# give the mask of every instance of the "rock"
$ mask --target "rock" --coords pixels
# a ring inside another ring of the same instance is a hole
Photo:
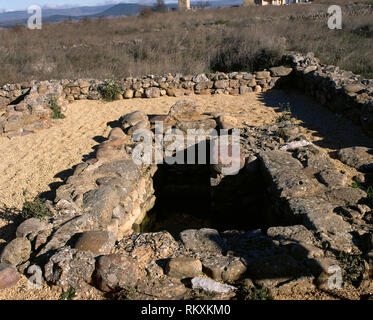
[[[82,214],[71,219],[58,226],[51,235],[47,233],[45,234],[40,234],[42,239],[37,238],[37,242],[39,239],[42,244],[48,241],[38,254],[37,256],[40,256],[50,251],[54,251],[59,249],[65,246],[66,244],[75,234],[104,227],[104,225],[96,216],[89,214]]]
[[[169,116],[179,121],[186,120],[195,120],[199,118],[200,118],[200,113],[201,109],[200,108],[194,101],[190,100],[180,100],[174,104],[170,109],[169,112]]]
[[[329,241],[332,247],[342,249],[350,250],[354,246],[350,232],[351,228],[350,224],[344,221],[342,217],[334,212],[335,206],[324,200],[314,197],[316,198],[293,198],[289,200],[289,208],[295,219],[309,229],[314,230],[320,233],[321,237],[324,241]]]
[[[344,86],[345,91],[349,93],[356,93],[361,91],[367,88],[363,85],[358,83],[354,84],[349,84]]]
[[[222,256],[214,256],[203,259],[202,263],[206,274],[210,277],[215,280],[221,280],[229,282],[233,282],[239,280],[245,273],[247,269],[244,263],[240,259],[236,257]]]
[[[121,128],[117,127],[114,127],[110,132],[108,136],[108,140],[124,139],[126,136],[126,135]]]
[[[328,190],[325,194],[326,199],[330,202],[336,205],[348,206],[352,206],[356,205],[360,202],[365,198],[367,197],[367,196],[366,192],[358,188],[346,187],[336,189]]]
[[[166,272],[168,276],[181,279],[190,278],[192,278],[198,276],[202,274],[202,263],[197,259],[186,257],[180,257],[176,258],[172,258],[168,263],[166,268]]]
[[[60,286],[65,290],[67,290],[72,287],[76,289],[80,288],[83,284],[81,283],[90,283],[92,275],[95,269],[95,262],[94,255],[88,251],[81,251],[76,249],[72,249],[68,247],[64,247],[59,250],[53,255],[45,266],[45,271],[44,276],[49,283]]]
[[[299,149],[300,148],[311,145],[312,143],[306,140],[303,139],[298,141],[293,141],[289,143],[282,145],[279,149],[279,150],[284,151]]]
[[[224,243],[217,230],[204,228],[198,230],[192,229],[186,230],[180,233],[180,238],[186,248],[190,250],[203,256],[210,253],[213,254],[220,254],[224,247]]]
[[[297,159],[293,158],[291,153],[277,150],[261,152],[258,158],[262,165],[262,169],[268,178],[272,183],[276,193],[281,197],[290,198],[312,193],[316,187],[314,182],[304,174],[302,164]]]
[[[214,83],[211,81],[202,81],[204,82],[200,82],[195,85],[195,91],[202,93],[205,91],[207,92],[207,90],[211,89],[213,87]]]
[[[132,256],[136,258],[136,261],[140,264],[148,264],[152,260],[166,259],[175,254],[179,247],[179,244],[175,240],[170,233],[166,231],[150,233],[141,233],[137,235],[131,250],[129,250]]]
[[[286,67],[282,66],[277,66],[279,67],[273,67],[269,69],[270,71],[272,76],[277,77],[287,76],[291,73],[293,69],[291,68]]]
[[[101,255],[110,254],[114,246],[116,240],[115,235],[110,232],[98,230],[99,231],[89,231],[82,233],[76,242],[74,248],[83,251],[89,251],[96,255]]]
[[[260,72],[256,72],[256,79],[260,79],[260,80],[269,78],[270,76],[270,72],[266,71],[258,71]]]
[[[259,85],[255,85],[254,87],[254,91],[255,93],[259,93],[263,91],[262,87]]]
[[[290,242],[313,244],[317,241],[316,240],[312,232],[308,230],[305,226],[301,225],[294,225],[292,226],[285,226],[271,227],[267,230],[267,234],[271,239],[279,241],[283,245],[284,245]]]
[[[235,290],[236,288],[230,285],[220,283],[213,280],[206,278],[202,278],[196,277],[191,280],[193,289],[201,289],[207,292],[222,294],[229,293]]]
[[[31,252],[31,244],[29,240],[25,238],[17,238],[13,240],[4,248],[0,257],[0,262],[4,264],[11,264],[15,266],[16,266],[28,260],[30,256]]]
[[[34,218],[30,218],[19,225],[16,231],[16,236],[19,238],[27,238],[31,234],[32,238],[36,236],[38,232],[42,231],[42,230],[46,229],[47,225],[45,222],[39,219]]]
[[[239,87],[239,92],[240,94],[244,94],[251,93],[253,91],[251,87],[245,86],[244,87],[243,85]]]
[[[160,97],[160,89],[156,87],[148,87],[150,88],[146,88],[145,92],[145,96],[148,98],[155,98]]]
[[[219,89],[224,89],[229,87],[230,85],[230,84],[229,80],[218,80],[214,82],[214,88]]]
[[[4,97],[1,97],[0,95],[0,111],[6,108],[10,102],[10,100]]]
[[[200,120],[182,121],[178,121],[176,125],[176,127],[185,133],[187,133],[189,129],[190,130],[198,130],[200,129],[205,131],[208,132],[211,130],[216,128],[216,124],[215,120],[211,119],[203,119],[205,120]]]
[[[152,278],[145,277],[138,283],[137,288],[137,292],[146,296],[140,298],[145,299],[149,299],[149,297],[155,298],[157,300],[176,300],[185,299],[185,293],[187,292],[187,288],[179,281],[174,281],[177,279],[172,278],[150,279]]]
[[[363,172],[373,172],[373,150],[369,148],[363,147],[350,147],[348,148],[344,148],[339,150],[338,157],[340,161],[347,165]]]
[[[98,259],[96,271],[96,276],[98,285],[101,290],[106,292],[110,292],[117,291],[129,287],[135,287],[138,281],[138,269],[135,261],[133,258],[120,254],[112,254],[110,255],[102,256]]]
[[[199,75],[195,75],[192,79],[193,82],[198,83],[205,81],[208,81],[209,80],[205,74],[197,74]]]
[[[130,135],[132,135],[137,132],[141,132],[143,130],[149,130],[150,128],[150,123],[147,119],[146,121],[141,121],[139,122],[135,125],[131,127],[127,130],[127,134]]]
[[[347,181],[347,175],[335,170],[328,169],[324,169],[326,170],[321,171],[318,175],[319,180],[328,187],[330,188],[334,188],[343,187],[346,185]]]
[[[123,100],[123,94],[119,93],[116,93],[114,96],[114,100]],[[81,100],[81,97],[80,98]]]
[[[128,90],[125,90],[123,95],[125,99],[129,99],[133,98],[134,94],[134,91],[130,89],[126,89]]]
[[[24,125],[25,119],[24,114],[20,112],[18,112],[9,116],[6,122],[4,123],[3,128],[3,129],[5,133],[7,132],[14,131],[20,128]]]
[[[110,186],[105,186],[95,190],[91,190],[83,195],[83,208],[85,212],[89,212],[90,215],[95,218],[98,224],[105,226],[111,221],[113,210],[118,204],[120,200],[119,193],[117,189]]]
[[[307,74],[317,70],[318,67],[313,65],[309,66],[304,69],[304,74]]]
[[[147,121],[148,119],[147,115],[144,112],[140,111],[137,110],[137,111],[132,112],[121,117],[120,120],[121,124],[124,129],[134,126],[141,121]]]
[[[129,142],[129,138],[125,137],[123,138],[117,139],[113,139],[106,141],[102,142],[98,147],[96,153],[96,158],[99,160],[114,160],[122,158],[122,159],[125,158],[124,147],[125,144]]]
[[[111,176],[120,178],[123,181],[129,182],[138,180],[140,176],[140,167],[134,163],[132,159],[128,160],[122,160],[110,162],[105,163],[98,167],[93,173],[96,176]]]
[[[0,290],[12,287],[13,286],[20,280],[20,275],[17,270],[13,265],[5,264],[0,264]]]
[[[257,282],[260,281],[263,283],[267,282],[273,285],[295,278],[299,277],[302,271],[301,267],[295,259],[288,255],[282,254],[272,256],[268,257],[259,258],[248,264],[247,269],[247,273],[249,277]]]
[[[300,148],[296,150],[296,158],[303,163],[304,166],[314,173],[320,172],[320,171],[328,169],[336,169],[335,165],[328,155],[323,151],[312,144],[308,145],[308,146]]]
[[[167,88],[166,90],[166,94],[169,96],[176,97],[180,97],[184,95],[184,91],[183,89],[171,88]]]

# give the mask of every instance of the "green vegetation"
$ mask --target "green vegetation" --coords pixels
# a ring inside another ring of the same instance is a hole
[[[354,181],[351,185],[352,188],[360,189],[366,192],[367,193],[367,197],[369,201],[373,204],[373,186],[371,185],[365,186]]]
[[[76,292],[75,288],[71,287],[68,290],[63,292],[60,296],[59,300],[72,300],[75,296],[76,298]]]
[[[117,294],[113,297],[117,300],[133,300],[136,293],[136,289],[132,287],[128,286],[126,286],[125,289],[122,290]]]
[[[257,288],[252,286],[248,287],[249,286],[244,286],[239,290],[238,295],[238,299],[249,300],[272,300],[272,298],[270,295],[269,289],[268,288],[263,286],[264,287]]]
[[[288,121],[292,123],[294,125],[297,119],[292,115],[290,103],[281,103],[279,104],[281,111],[282,109],[282,114],[278,117],[276,119],[276,123],[286,122]]]
[[[360,283],[362,279],[365,269],[364,262],[363,258],[359,255],[354,255],[343,252],[341,252],[338,257],[338,261],[340,262],[340,266],[343,271],[343,286],[347,286],[347,284],[351,284],[357,287]]]
[[[63,115],[61,110],[61,106],[59,106],[56,99],[54,98],[49,100],[50,107],[52,111],[51,119],[61,119],[65,118],[65,115]]]
[[[47,217],[52,215],[51,211],[47,208],[46,204],[46,200],[38,197],[35,197],[33,201],[25,201],[23,205],[22,212],[21,214],[24,219],[35,218],[39,219],[43,219]]]
[[[108,101],[112,101],[117,99],[117,96],[123,93],[121,89],[117,83],[113,80],[111,80],[105,82],[103,87],[100,90],[101,94],[103,98],[104,99]]]

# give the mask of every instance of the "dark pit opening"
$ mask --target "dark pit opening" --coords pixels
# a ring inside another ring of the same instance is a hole
[[[213,228],[220,231],[231,230],[251,230],[260,229],[265,230],[274,223],[270,221],[271,211],[271,203],[267,191],[265,181],[260,172],[259,168],[251,169],[244,167],[238,174],[230,176],[222,176],[216,173],[210,164],[160,164],[153,178],[153,183],[156,199],[153,209],[149,211],[140,228],[140,232],[155,232],[167,230],[177,239],[180,232],[187,229]]]

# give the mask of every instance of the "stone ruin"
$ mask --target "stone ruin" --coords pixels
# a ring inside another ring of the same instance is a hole
[[[155,98],[163,96],[182,97],[192,94],[204,95],[217,94],[223,94],[238,95],[252,92],[259,93],[275,88],[280,88],[284,87],[297,89],[314,98],[321,104],[332,111],[343,116],[355,124],[362,126],[366,133],[373,134],[373,80],[342,70],[335,66],[321,64],[319,60],[311,53],[306,55],[296,54],[288,54],[283,57],[284,65],[273,67],[269,69],[252,73],[246,72],[217,73],[192,75],[170,74],[161,76],[157,75],[150,75],[139,78],[128,77],[117,81],[118,86],[122,91],[116,95],[115,99],[150,98]],[[56,103],[62,107],[62,111],[66,110],[68,103],[78,100],[102,100],[102,91],[106,85],[106,81],[91,79],[65,80],[34,81],[17,84],[8,84],[0,88],[0,135],[11,137],[29,134],[37,130],[53,125],[50,116],[52,112],[49,103],[50,99],[55,99]]]
[[[191,9],[190,0],[178,0],[178,10],[182,10],[182,11],[186,10],[190,10]]]
[[[244,72],[201,74],[194,75],[170,74],[161,76],[150,75],[139,78],[128,77],[116,82],[122,92],[117,94],[116,99],[148,98],[156,98],[162,96],[184,97],[193,94],[205,95],[216,94],[225,94],[236,95],[254,92],[259,93],[275,88],[284,87],[298,89],[316,99],[319,103],[350,120],[355,124],[362,126],[366,133],[373,134],[373,80],[342,70],[335,66],[321,64],[319,60],[310,53],[306,55],[294,54],[284,55],[283,60],[286,65],[272,67],[268,70],[259,71],[254,73]],[[66,110],[68,103],[78,100],[102,100],[102,91],[106,85],[105,81],[91,79],[65,80],[34,81],[17,84],[8,84],[0,88],[0,135],[11,137],[29,134],[37,130],[53,125],[53,121],[49,119],[52,112],[49,103],[50,99],[55,99],[56,103],[62,107],[62,111]]]
[[[156,122],[161,120],[167,128],[177,128],[184,132],[188,129],[225,129],[228,136],[236,126],[232,117],[217,113],[201,113],[200,109],[193,101],[181,100],[171,107],[168,115],[147,115],[140,111],[135,111],[120,118],[105,141],[99,144],[93,157],[76,166],[72,175],[57,190],[54,202],[47,202],[53,216],[44,220],[32,218],[21,223],[16,232],[16,238],[7,245],[1,255],[0,285],[10,285],[17,280],[16,270],[27,275],[37,268],[41,268],[43,281],[67,289],[74,288],[79,292],[88,293],[98,289],[106,293],[117,294],[131,288],[131,299],[193,299],[207,294],[215,299],[239,298],[242,286],[269,288],[272,295],[300,290],[306,293],[317,288],[328,290],[329,268],[340,264],[341,253],[360,258],[361,269],[353,285],[369,292],[373,291],[373,283],[369,273],[372,269],[373,246],[372,241],[373,204],[365,190],[349,187],[346,172],[341,172],[327,153],[304,138],[296,125],[288,121],[257,127],[241,126],[239,172],[234,175],[222,175],[223,162],[189,165],[172,164],[135,165],[131,155],[140,142],[136,136],[142,130],[153,130]],[[354,179],[359,182],[372,180],[371,169],[373,158],[370,150],[362,147],[339,149],[338,157],[343,163],[360,171]]]

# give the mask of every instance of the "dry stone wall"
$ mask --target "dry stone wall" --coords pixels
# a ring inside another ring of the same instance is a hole
[[[203,74],[194,75],[170,74],[163,76],[150,75],[139,78],[129,77],[116,82],[122,92],[115,95],[115,99],[154,98],[166,95],[180,97],[192,94],[229,94],[236,95],[251,92],[262,92],[281,84],[300,89],[312,96],[334,112],[344,115],[355,123],[361,124],[367,132],[373,132],[373,81],[340,69],[334,66],[323,65],[311,53],[305,56],[297,54],[283,56],[287,66],[272,67],[268,70],[260,71],[254,73],[242,72]],[[88,99],[95,100],[102,99],[102,91],[105,87],[105,81],[86,79],[79,80],[57,80],[5,85],[0,89],[0,134],[11,136],[28,134],[34,130],[49,125],[45,120],[49,118],[51,113],[49,101],[52,97],[65,109],[68,103],[77,100]],[[293,83],[284,80],[293,79]]]

